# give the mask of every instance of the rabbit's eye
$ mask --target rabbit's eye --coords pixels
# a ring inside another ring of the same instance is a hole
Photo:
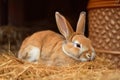
[[[78,48],[81,48],[81,45],[78,43],[74,43],[74,46]]]
[[[80,44],[76,43],[76,47],[81,48]]]
[[[76,47],[81,48],[80,44],[76,44]]]

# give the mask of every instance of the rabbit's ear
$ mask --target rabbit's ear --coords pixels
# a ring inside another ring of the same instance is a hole
[[[56,12],[55,15],[57,25],[60,32],[67,40],[73,32],[74,32],[71,26],[67,20],[66,20],[64,16],[63,16],[58,12]]]
[[[84,11],[80,13],[79,20],[78,20],[76,32],[82,34],[84,34],[85,30],[85,26],[86,16],[86,11],[85,13]]]

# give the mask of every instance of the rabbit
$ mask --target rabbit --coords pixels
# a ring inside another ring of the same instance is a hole
[[[77,24],[77,27],[76,32],[75,32],[70,24],[66,18],[58,12],[55,13],[55,15],[57,26],[61,34],[55,32],[51,30],[39,31],[34,33],[30,36],[25,39],[22,44],[18,53],[18,58],[25,61],[36,63],[41,63],[50,66],[62,66],[75,64],[77,62],[81,62],[90,61],[94,60],[95,56],[95,51],[90,40],[86,37],[84,35],[85,28],[85,24],[86,12],[82,11],[80,14]]]

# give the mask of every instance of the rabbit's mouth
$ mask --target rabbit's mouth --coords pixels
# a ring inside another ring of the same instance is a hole
[[[94,55],[92,55],[90,56],[88,52],[84,57],[80,56],[79,60],[82,62],[91,61],[95,59]]]
[[[85,52],[83,52],[79,57],[80,61],[83,62],[87,61],[91,61],[95,59],[95,53],[94,48],[91,48],[92,51],[88,52],[83,53]]]

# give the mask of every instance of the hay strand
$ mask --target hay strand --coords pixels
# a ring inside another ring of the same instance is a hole
[[[101,58],[97,56],[95,61],[81,63],[70,66],[64,67],[47,66],[40,64],[34,64],[26,62],[24,62],[18,59],[14,56],[7,53],[3,53],[5,54],[1,54],[0,63],[0,79],[3,80],[104,80],[103,78],[107,77],[107,80],[120,80],[120,78],[118,74],[120,74],[120,69],[118,68],[111,68],[112,63],[104,58]],[[115,76],[110,76],[113,75]]]

